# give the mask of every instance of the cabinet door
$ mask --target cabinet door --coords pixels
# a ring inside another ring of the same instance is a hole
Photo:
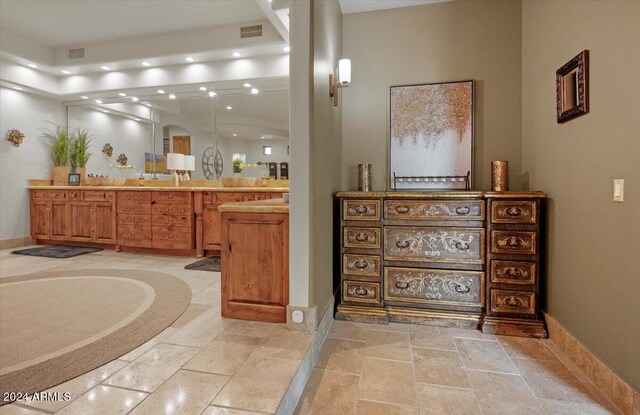
[[[80,201],[69,202],[70,213],[69,211],[70,219],[70,239],[80,241],[91,241],[92,237],[93,219],[93,203]]]
[[[92,207],[94,215],[93,230],[93,238],[95,242],[106,243],[115,243],[115,218],[113,206],[111,202],[95,202]]]
[[[31,234],[33,239],[49,239],[50,235],[50,202],[43,200],[32,200],[31,205],[31,210],[30,214],[31,218]]]
[[[63,201],[52,201],[50,206],[51,232],[51,239],[55,239],[64,240],[68,239],[69,235],[68,226],[69,221],[68,212],[68,204]]]
[[[203,209],[203,248],[209,250],[219,250],[221,242],[221,215],[217,208],[217,205],[205,205]]]

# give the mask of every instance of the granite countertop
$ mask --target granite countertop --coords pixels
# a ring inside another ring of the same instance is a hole
[[[79,191],[84,190],[107,191],[112,191],[116,190],[125,191],[204,191],[227,192],[289,192],[289,187],[224,187],[186,186],[182,187],[160,186],[64,186],[42,185],[32,185],[27,188],[33,190],[74,190]]]
[[[256,213],[282,213],[289,214],[289,203],[285,202],[282,198],[278,199],[260,200],[256,201],[224,203],[218,207],[218,211],[223,212]]]

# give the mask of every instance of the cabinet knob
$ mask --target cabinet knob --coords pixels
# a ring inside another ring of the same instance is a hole
[[[401,206],[397,206],[395,209],[396,213],[400,214],[404,214],[408,213],[410,209],[408,206],[403,205]]]
[[[363,205],[359,205],[354,208],[355,212],[359,214],[363,214],[367,212],[367,207]]]
[[[461,251],[467,250],[471,247],[470,246],[468,243],[460,242],[456,242],[455,245],[456,249],[460,250]]]
[[[354,263],[354,266],[359,269],[363,269],[368,267],[369,265],[368,261],[364,260],[359,260]]]
[[[410,242],[406,240],[404,241],[398,241],[396,242],[396,246],[401,249],[405,249],[409,247],[410,246]]]
[[[522,305],[522,301],[519,299],[513,296],[511,296],[506,298],[505,299],[505,304],[509,306],[510,307],[516,308],[520,308]]]
[[[521,216],[523,212],[521,208],[517,207],[514,206],[507,209],[506,213],[510,216],[515,217]]]
[[[366,233],[362,232],[359,233],[355,235],[355,240],[358,242],[366,242],[368,239],[368,237]]]
[[[461,207],[456,207],[455,212],[456,214],[461,215],[468,215],[471,209],[467,206],[459,206]]]
[[[354,291],[355,294],[359,296],[365,296],[368,294],[368,290],[365,288],[361,286],[358,286]]]

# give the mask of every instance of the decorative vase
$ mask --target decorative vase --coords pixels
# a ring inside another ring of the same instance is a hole
[[[370,164],[358,164],[358,191],[367,192],[371,192],[371,187],[372,165]]]
[[[491,161],[492,181],[492,190],[496,192],[503,192],[508,191],[508,161]]]
[[[235,177],[242,177],[241,175],[243,174],[240,172],[234,172],[233,175]]]
[[[77,174],[80,174],[80,185],[83,186],[87,184],[86,171],[86,167],[76,167],[75,171],[76,171]]]
[[[54,166],[52,170],[52,177],[54,186],[64,186],[68,185],[68,177],[72,169],[68,166]]]

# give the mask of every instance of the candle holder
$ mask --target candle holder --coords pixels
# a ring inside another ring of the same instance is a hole
[[[491,161],[492,181],[492,190],[496,192],[504,192],[508,191],[508,161]]]
[[[372,165],[370,164],[358,164],[358,191],[367,192],[371,192],[371,187]]]

